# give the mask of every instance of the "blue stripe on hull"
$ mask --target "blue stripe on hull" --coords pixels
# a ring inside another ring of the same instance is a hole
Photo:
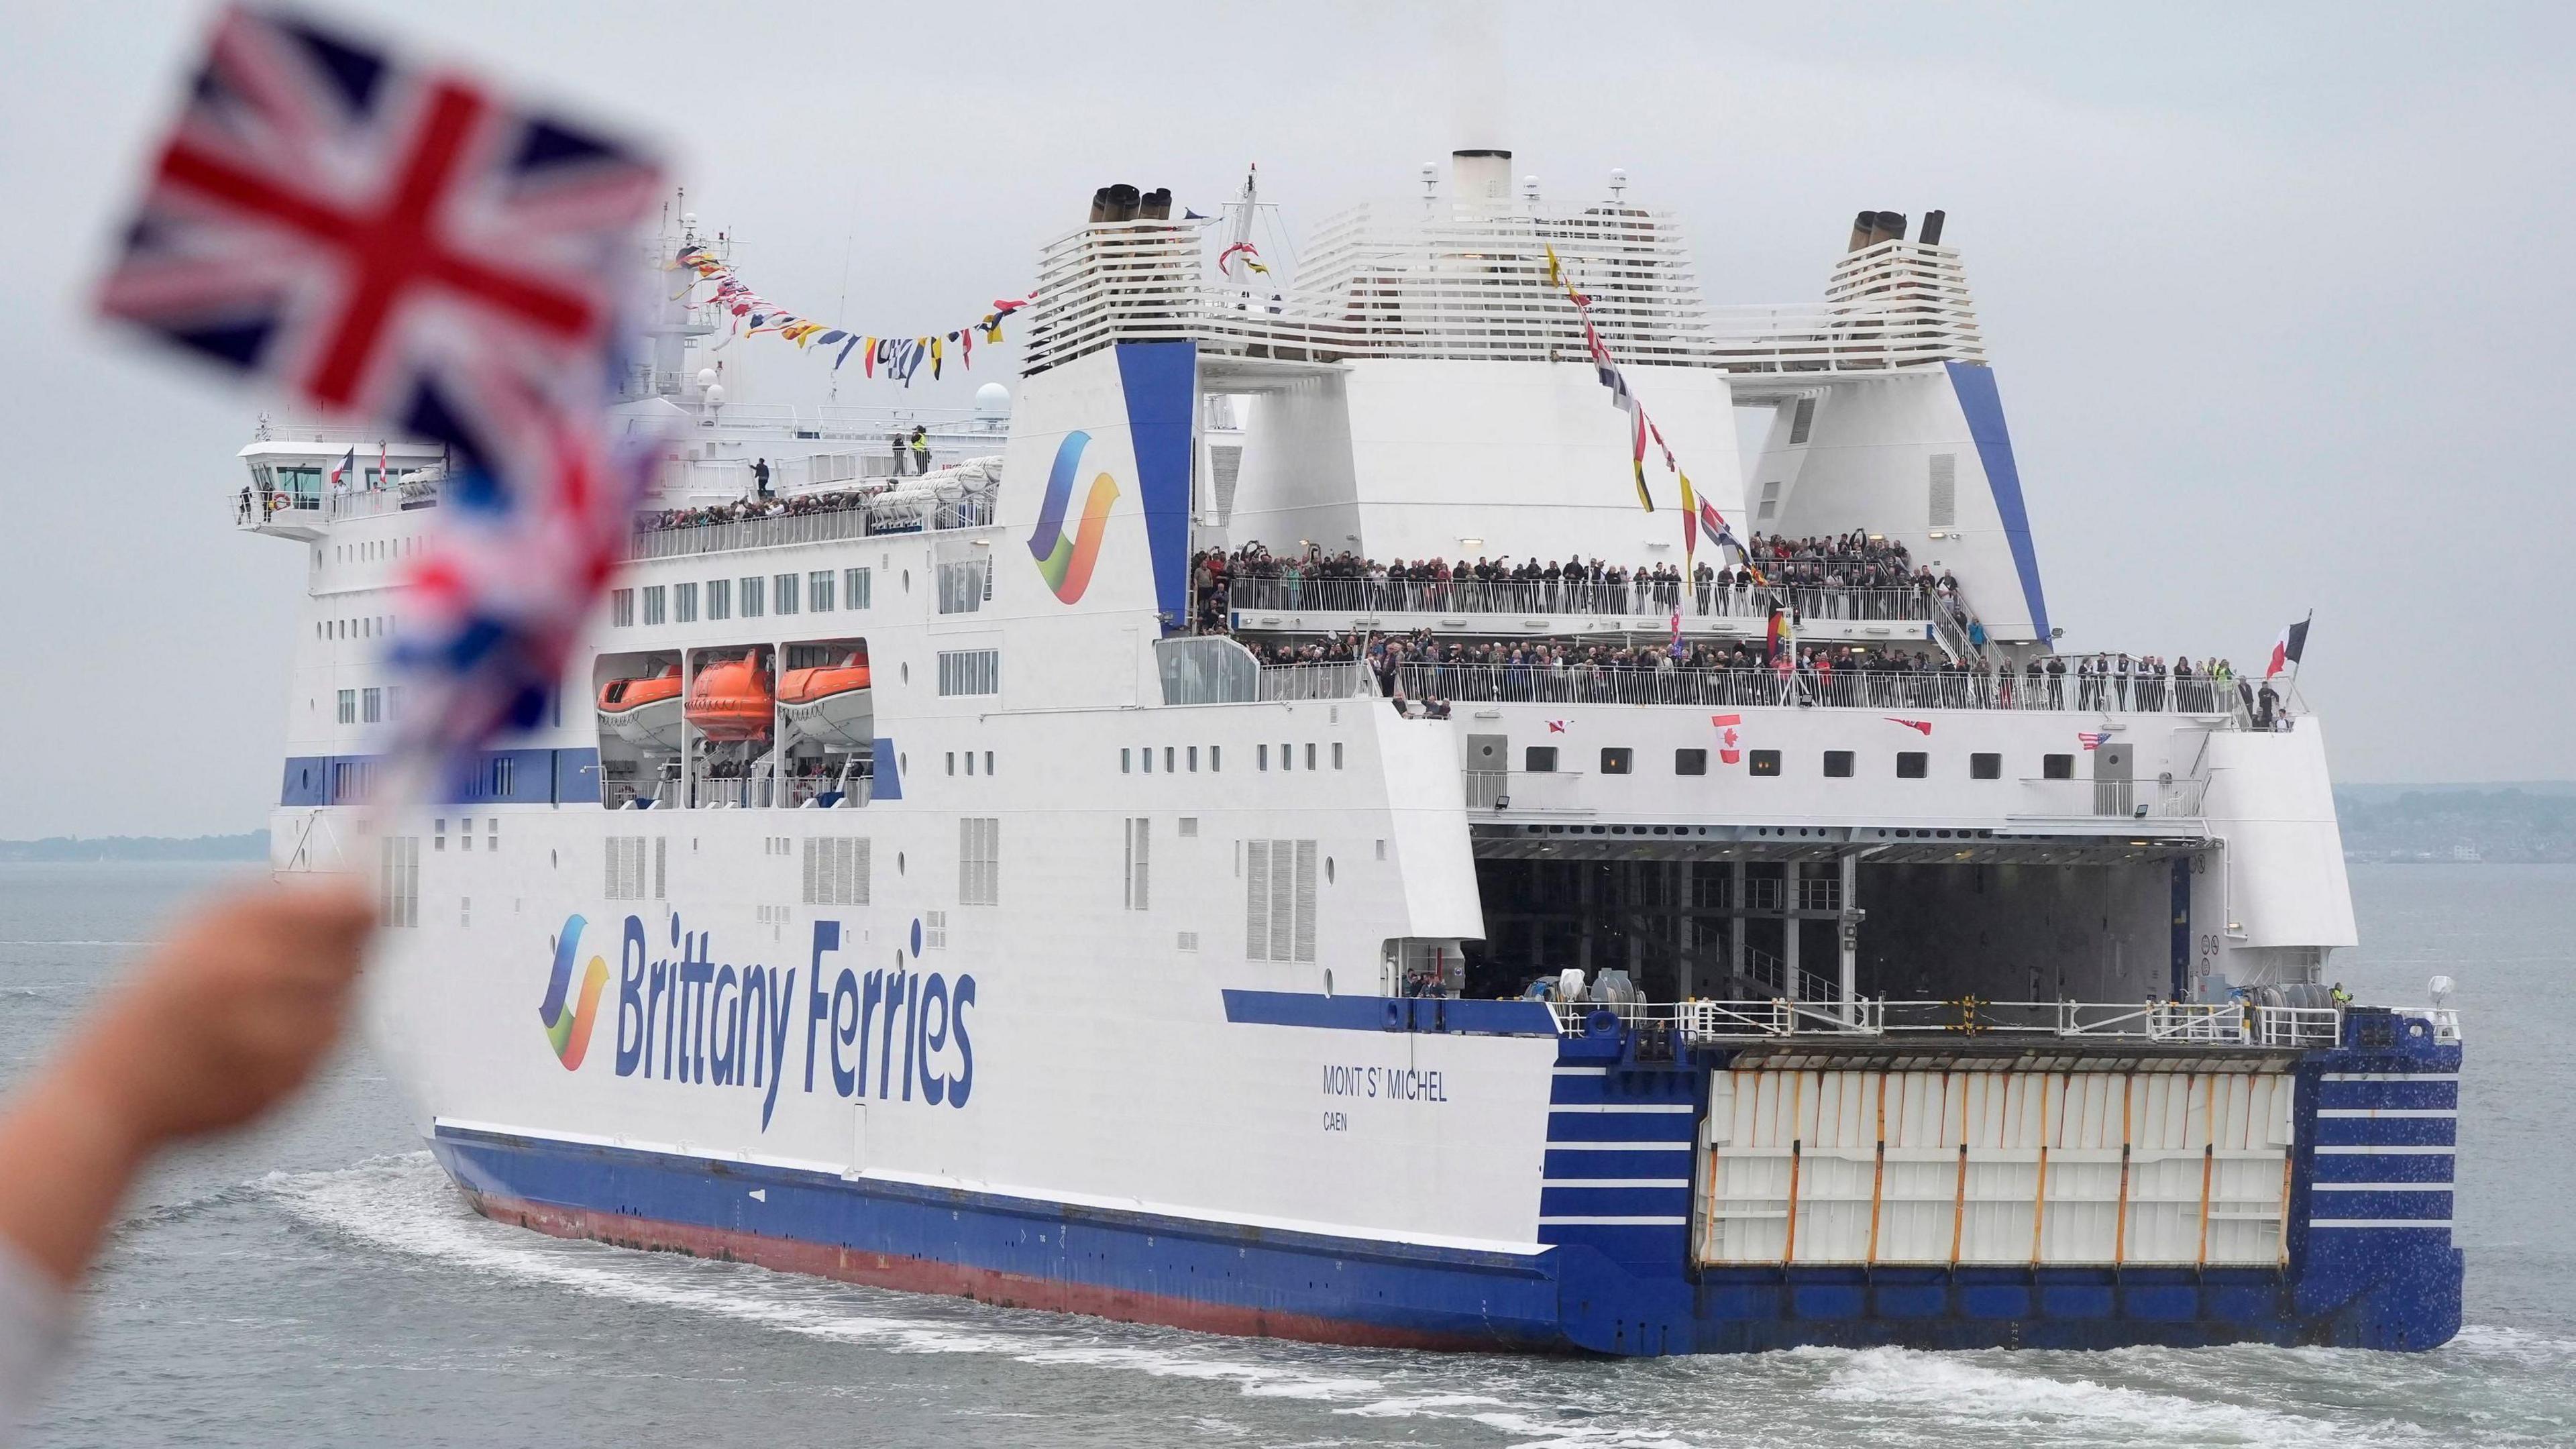
[[[581,1213],[580,1234],[616,1242],[713,1252],[861,1281],[1190,1327],[1351,1342],[1625,1354],[1772,1350],[1806,1345],[2097,1348],[2242,1342],[2424,1348],[2448,1336],[2440,1302],[2424,1301],[2405,1325],[2343,1303],[2297,1306],[2317,1288],[2274,1270],[1758,1267],[1704,1270],[1694,1283],[1681,1275],[1688,1230],[1679,1226],[1567,1224],[1541,1227],[1559,1246],[1528,1256],[1282,1232],[615,1148],[441,1127],[432,1145],[448,1171],[503,1218],[516,1203]],[[2393,1272],[2426,1300],[2457,1296],[2459,1254],[2431,1234],[2401,1230],[2333,1233],[2367,1255],[2382,1285]]]

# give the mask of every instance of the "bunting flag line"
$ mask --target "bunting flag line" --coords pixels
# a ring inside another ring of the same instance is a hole
[[[1681,497],[1681,520],[1686,556],[1685,574],[1694,573],[1697,542],[1701,534],[1751,568],[1749,557],[1716,508],[1707,499],[1697,497],[1676,456],[1634,392],[1588,313],[1592,299],[1573,284],[1552,245],[1543,245],[1545,261],[1543,276],[1550,286],[1562,291],[1575,309],[1589,357],[1603,386],[1630,420],[1632,471],[1641,506],[1650,514],[1655,508],[1645,480],[1644,461],[1646,444],[1651,437],[1668,471],[1678,480]]]
[[[958,365],[971,369],[973,347],[979,333],[987,346],[1003,343],[1003,320],[1030,303],[1028,298],[994,300],[991,310],[974,323],[937,334],[901,339],[883,338],[820,322],[777,306],[744,284],[729,263],[704,244],[689,243],[678,251],[666,268],[693,273],[692,282],[672,299],[691,299],[701,284],[712,284],[714,291],[705,301],[734,318],[734,331],[718,348],[729,344],[734,335],[774,335],[805,350],[836,348],[831,368],[836,372],[858,352],[867,378],[883,375],[908,387],[920,366],[927,361],[935,380],[942,375],[950,347],[955,347]]]

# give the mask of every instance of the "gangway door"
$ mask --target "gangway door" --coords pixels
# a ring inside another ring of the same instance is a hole
[[[2238,1067],[2197,1071],[1950,1069],[1798,1069],[1755,1064],[1714,1072],[1710,1112],[1698,1155],[1694,1252],[1702,1265],[1814,1263],[2276,1265],[2283,1261],[2293,1078],[2281,1072]]]

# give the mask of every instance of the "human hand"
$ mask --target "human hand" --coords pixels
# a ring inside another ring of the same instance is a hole
[[[366,890],[353,882],[258,887],[219,901],[193,915],[87,1018],[49,1064],[35,1072],[0,1113],[0,1237],[67,1288],[93,1256],[126,1186],[156,1150],[174,1140],[246,1122],[300,1086],[339,1036],[375,910]]]
[[[139,1150],[249,1121],[301,1085],[341,1033],[364,945],[374,928],[374,903],[362,885],[336,882],[247,890],[195,914],[112,993],[69,1046],[60,1065],[67,1082],[98,1105]]]

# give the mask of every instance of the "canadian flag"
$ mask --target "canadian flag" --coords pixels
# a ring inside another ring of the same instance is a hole
[[[1726,764],[1740,763],[1742,755],[1741,714],[1712,715],[1712,724],[1718,732],[1720,761]]]

